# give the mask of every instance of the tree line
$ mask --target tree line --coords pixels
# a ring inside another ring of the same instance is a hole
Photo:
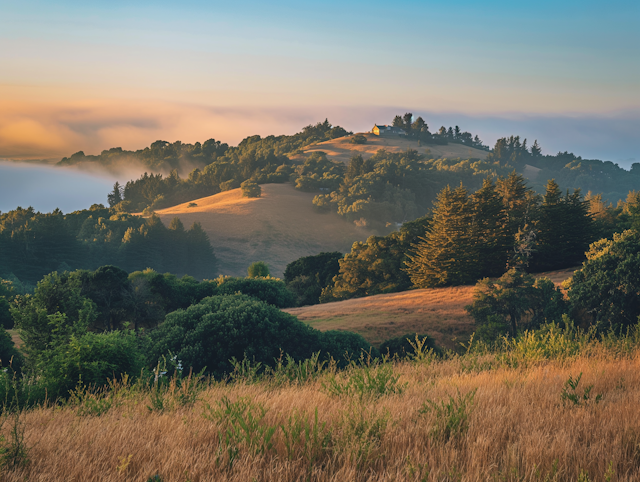
[[[151,268],[163,272],[167,271],[178,275],[189,274],[198,278],[213,277],[217,274],[217,261],[209,240],[199,223],[195,223],[187,230],[177,217],[166,227],[156,215],[146,219],[94,204],[90,209],[64,214],[57,209],[50,213],[35,212],[31,207],[26,209],[20,208],[0,215],[0,277],[32,285],[52,271],[64,271],[78,269],[95,269],[101,265],[112,264],[131,272]]]

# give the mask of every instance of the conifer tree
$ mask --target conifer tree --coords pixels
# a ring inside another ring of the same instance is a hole
[[[414,286],[419,288],[463,284],[476,281],[479,272],[477,246],[472,227],[473,215],[473,209],[466,189],[461,185],[453,190],[448,186],[439,193],[433,211],[433,222],[422,239],[417,243],[412,245],[413,254],[409,254],[406,270]]]
[[[480,274],[484,276],[495,277],[501,276],[504,272],[508,257],[509,248],[511,248],[507,214],[501,198],[493,181],[488,178],[483,181],[483,186],[471,196],[474,220],[473,227],[473,236],[477,245],[477,250]]]

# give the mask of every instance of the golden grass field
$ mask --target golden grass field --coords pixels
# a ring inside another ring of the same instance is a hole
[[[188,229],[194,222],[200,222],[209,237],[219,261],[220,271],[224,275],[246,276],[248,266],[255,261],[268,262],[272,275],[281,277],[287,264],[301,257],[332,251],[349,252],[354,241],[363,241],[373,233],[369,230],[347,222],[335,214],[321,214],[315,211],[312,201],[314,194],[297,191],[289,183],[261,185],[263,195],[259,198],[243,198],[240,188],[192,201],[198,206],[192,207],[185,203],[156,212],[166,226],[177,215]]]
[[[328,158],[332,160],[348,163],[353,155],[360,154],[365,159],[371,157],[380,149],[384,149],[390,152],[401,152],[411,148],[430,158],[461,158],[466,159],[473,158],[484,159],[489,152],[458,144],[418,146],[417,141],[404,139],[399,137],[382,137],[369,133],[362,133],[367,139],[367,144],[353,144],[351,140],[352,136],[347,136],[311,145],[303,148],[303,154],[290,157],[294,159],[301,159],[313,152],[321,151],[326,153]]]
[[[397,293],[384,294],[323,304],[287,309],[283,310],[296,316],[302,321],[322,331],[333,330],[343,330],[359,333],[370,343],[376,346],[385,340],[409,333],[416,332],[432,336],[438,345],[452,349],[468,339],[475,329],[472,319],[463,308],[472,302],[474,285],[455,287],[413,290]],[[558,284],[572,276],[574,269],[535,274],[536,277],[547,277]]]
[[[637,348],[629,354],[616,357],[600,349],[572,359],[543,361],[512,368],[475,369],[472,356],[425,364],[406,362],[391,365],[402,392],[374,396],[332,395],[325,389],[331,373],[305,383],[276,386],[269,382],[216,384],[200,392],[194,405],[168,404],[163,411],[151,411],[149,393],[111,392],[112,407],[102,415],[82,414],[83,404],[41,408],[21,412],[29,464],[4,470],[3,481],[161,481],[165,482],[242,481],[434,481],[443,482],[528,481],[630,482],[640,480],[640,354]],[[254,414],[258,416],[257,403],[267,412],[245,438],[227,445],[223,433],[232,426],[230,417],[212,417],[208,407],[218,408],[224,396],[234,403],[245,397],[254,404]],[[475,398],[463,411],[468,415],[468,429],[443,437],[433,431],[447,420],[422,409],[427,399],[439,404],[476,391]],[[288,430],[293,416],[313,426],[317,408],[318,438],[301,436],[288,450],[282,425]],[[577,392],[582,395],[585,387],[593,385],[589,402],[565,405],[560,398],[567,379],[583,374]],[[257,433],[273,426],[272,446],[260,452]],[[9,441],[13,416],[8,415],[1,430]],[[337,375],[339,381],[347,381],[356,370]],[[230,466],[230,454],[237,458]],[[603,397],[595,403],[596,393]]]

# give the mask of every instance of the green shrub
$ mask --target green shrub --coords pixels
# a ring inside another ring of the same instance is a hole
[[[295,306],[295,296],[286,287],[283,281],[276,278],[247,278],[221,277],[216,280],[218,284],[216,295],[232,295],[239,293],[250,296],[256,299],[275,306],[279,308],[283,308]]]
[[[20,373],[24,360],[23,356],[16,348],[9,333],[0,327],[0,365],[7,368],[10,364],[14,371]]]
[[[264,277],[268,277],[270,274],[268,264],[262,261],[258,261],[251,264],[248,268],[248,277],[251,278]]]
[[[179,310],[167,315],[164,323],[150,334],[149,352],[149,361],[154,364],[161,356],[171,352],[182,364],[186,370],[190,367],[197,372],[206,368],[206,372],[219,378],[233,371],[232,359],[241,360],[245,358],[255,363],[259,362],[266,366],[272,366],[283,351],[297,360],[309,358],[317,349],[319,342],[318,332],[290,315],[279,310],[273,306],[245,295],[233,296],[215,296],[207,298],[185,310]]]
[[[355,134],[351,139],[351,143],[356,144],[364,144],[367,142],[367,138],[363,135],[359,134]]]
[[[109,379],[120,378],[123,374],[138,375],[144,366],[144,358],[139,346],[139,341],[135,333],[129,330],[104,333],[98,333],[88,332],[79,336],[73,335],[68,343],[57,345],[40,356],[37,368],[48,387],[50,397],[60,396],[64,397],[68,395],[69,391],[81,383],[98,387],[106,385]]]
[[[261,197],[261,189],[258,184],[251,180],[247,180],[242,182],[240,186],[242,191],[243,197],[254,198]]]

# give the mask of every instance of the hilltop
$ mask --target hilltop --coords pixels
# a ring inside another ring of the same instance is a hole
[[[198,221],[208,236],[219,260],[220,273],[227,275],[245,276],[248,265],[254,261],[263,260],[269,263],[272,276],[281,276],[287,264],[303,256],[332,251],[349,252],[354,241],[363,241],[374,232],[347,222],[334,214],[319,214],[311,203],[315,194],[296,191],[291,184],[263,184],[261,198],[243,198],[240,189],[234,189],[155,212],[167,226],[174,217],[179,217],[186,227]]]
[[[282,310],[296,316],[300,320],[321,331],[334,330],[343,330],[359,333],[372,345],[377,346],[385,340],[414,332],[431,335],[439,346],[453,349],[461,342],[466,341],[476,328],[473,320],[463,308],[472,302],[474,285],[440,288],[411,290],[397,293],[384,294],[329,303]],[[572,276],[575,268],[536,274],[538,278],[547,277],[557,284]]]
[[[469,158],[485,159],[489,152],[460,144],[451,143],[446,145],[425,144],[419,145],[417,140],[404,138],[396,136],[390,137],[383,137],[368,133],[361,133],[368,141],[364,144],[355,144],[351,142],[353,136],[347,136],[316,143],[302,148],[302,154],[292,155],[291,159],[302,159],[314,152],[325,152],[328,158],[348,164],[352,156],[359,154],[365,159],[371,157],[381,149],[394,153],[399,153],[412,148],[428,158],[447,158],[451,159],[456,158],[470,159]]]

